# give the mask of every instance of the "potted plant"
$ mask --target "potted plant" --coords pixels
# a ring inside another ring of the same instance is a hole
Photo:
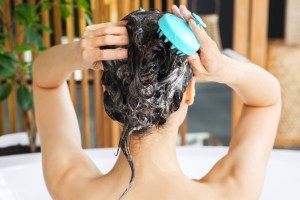
[[[31,74],[32,61],[24,59],[24,52],[30,52],[33,54],[40,54],[45,49],[42,36],[43,30],[52,34],[52,28],[42,25],[41,14],[41,10],[52,10],[54,3],[58,4],[61,15],[65,20],[71,14],[70,9],[75,7],[84,9],[87,11],[89,8],[89,4],[87,0],[78,0],[71,4],[66,0],[53,1],[47,0],[40,0],[37,4],[25,3],[20,3],[15,6],[13,10],[11,23],[7,23],[3,12],[5,0],[0,0],[0,16],[3,21],[0,25],[0,30],[5,30],[0,33],[0,101],[6,100],[12,92],[16,92],[16,98],[18,106],[22,109],[25,117],[26,130],[29,140],[29,147],[31,152],[36,152],[36,139],[37,131],[35,123],[33,104],[34,105],[31,85],[32,81],[32,72]],[[23,34],[25,40],[19,45],[16,40],[20,34]],[[16,31],[16,24],[22,26],[24,31],[20,32]],[[10,1],[6,1],[6,3],[10,3]],[[89,19],[89,15],[85,16]]]

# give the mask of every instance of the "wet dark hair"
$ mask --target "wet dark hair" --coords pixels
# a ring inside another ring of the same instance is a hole
[[[104,70],[102,78],[102,82],[106,89],[104,93],[104,102],[105,110],[111,118],[123,124],[123,129],[119,143],[120,147],[128,161],[132,172],[131,178],[128,186],[121,197],[125,195],[130,188],[134,180],[135,174],[135,170],[128,147],[128,136],[131,134],[143,136],[151,127],[159,127],[165,123],[170,114],[178,110],[184,93],[193,75],[193,74],[188,62],[184,56],[180,56],[176,54],[176,50],[171,50],[171,45],[169,42],[165,43],[164,38],[160,38],[157,32],[158,28],[158,21],[164,14],[153,9],[152,11],[136,11],[123,18],[128,21],[126,26],[129,36],[128,55],[128,59],[111,61],[104,61]]]

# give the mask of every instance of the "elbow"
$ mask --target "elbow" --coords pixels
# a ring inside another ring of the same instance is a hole
[[[38,68],[39,64],[39,57],[37,57],[34,61],[32,65],[32,73],[33,83],[32,81],[33,86],[39,86],[39,78],[37,78],[41,76],[39,74],[41,73],[39,72],[40,70],[39,66]]]
[[[281,86],[279,80],[277,78],[273,77],[274,79],[273,89],[274,93],[274,101],[273,105],[279,105],[281,106],[282,101],[281,90]]]

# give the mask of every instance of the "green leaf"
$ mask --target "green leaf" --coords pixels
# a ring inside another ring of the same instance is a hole
[[[26,26],[24,30],[25,34],[25,40],[27,44],[33,43],[35,45],[36,49],[39,49],[43,47],[44,46],[43,41],[41,34],[32,27],[30,26]]]
[[[79,7],[80,7],[86,10],[89,10],[89,2],[86,0],[79,0]]]
[[[16,73],[15,69],[13,68],[2,66],[0,64],[0,78],[8,78],[12,76]]]
[[[37,24],[39,23],[33,25],[33,26],[41,30],[45,31],[49,33],[52,33],[52,29],[49,27],[45,26],[41,24]]]
[[[17,90],[17,101],[20,107],[25,110],[29,110],[33,108],[33,96],[31,92],[30,92],[26,86],[22,85],[20,85],[20,86]]]
[[[0,101],[2,101],[6,99],[9,95],[12,89],[12,84],[10,83],[3,83],[5,84],[1,84],[0,87]]]
[[[47,48],[44,46],[40,46],[42,47],[38,48],[38,53],[40,53],[46,50]]]
[[[63,19],[67,19],[71,14],[70,10],[65,6],[63,5],[61,5],[59,6],[61,15],[63,18]]]
[[[14,75],[15,73],[14,64],[15,66],[16,61],[13,54],[6,52],[3,53],[5,54],[0,54],[0,78],[8,78]]]
[[[0,6],[1,8],[3,4],[3,0],[0,0]]]
[[[27,73],[30,79],[32,79],[32,62],[28,63],[27,64]]]
[[[51,5],[51,4],[50,0],[44,0],[42,4],[42,10],[50,10],[52,6]]]
[[[33,42],[35,37],[36,37],[37,34],[34,29],[30,26],[26,26],[24,30],[25,38],[26,43],[31,43]]]
[[[30,46],[25,45],[21,46],[17,46],[13,49],[16,51],[19,52],[30,51],[28,50],[32,51],[34,49]]]
[[[43,46],[43,39],[41,35],[39,34],[37,34],[33,42],[34,42],[34,44],[36,48],[36,49],[41,50],[39,49],[43,48],[44,44]]]
[[[5,41],[11,38],[11,36],[7,34],[1,33],[0,34],[0,45],[3,45]]]
[[[40,18],[38,14],[37,16],[37,6],[34,4],[21,3],[17,5],[14,12],[15,19],[21,24],[27,26],[34,23],[39,21]]]
[[[5,54],[5,50],[1,47],[0,48],[0,55],[1,55]]]

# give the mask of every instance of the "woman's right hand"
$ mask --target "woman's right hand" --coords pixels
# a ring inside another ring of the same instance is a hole
[[[127,30],[125,26],[127,22],[125,21],[122,21],[114,23],[104,23],[87,26],[79,43],[78,54],[79,52],[78,58],[82,69],[92,68],[97,69],[103,69],[101,60],[109,60],[124,59],[128,57],[128,53],[127,49],[122,48],[110,49],[101,49],[102,46],[111,46],[109,45],[119,46],[128,45],[129,40],[128,39],[128,35]]]
[[[178,8],[175,4],[172,8],[173,13],[180,17],[185,19],[189,24],[191,28],[194,32],[197,38],[201,45],[199,53],[187,57],[188,60],[193,69],[194,75],[198,78],[202,80],[219,82],[223,82],[225,74],[226,62],[228,58],[226,56],[222,55],[216,44],[207,34],[203,27],[196,24],[191,15],[191,12],[184,6],[182,5]]]

